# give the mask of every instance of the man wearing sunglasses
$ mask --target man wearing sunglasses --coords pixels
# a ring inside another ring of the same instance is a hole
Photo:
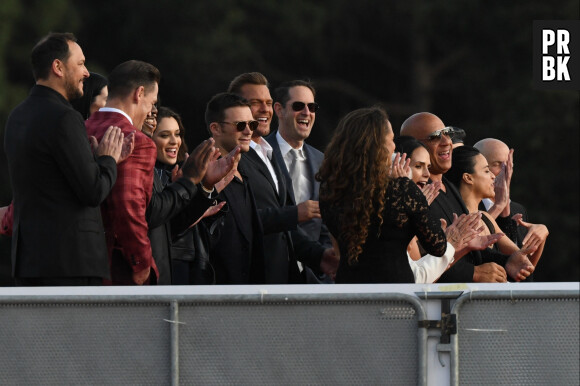
[[[311,83],[301,80],[295,80],[283,83],[275,90],[275,99],[274,108],[278,121],[278,130],[265,138],[273,148],[273,155],[279,165],[288,187],[289,194],[294,204],[300,204],[310,200],[318,209],[319,191],[319,183],[315,178],[324,157],[323,153],[304,142],[310,136],[319,106],[315,101],[315,89]],[[298,226],[299,231],[303,231],[310,240],[319,242],[326,248],[331,248],[332,244],[328,230],[322,223],[321,218],[315,217],[308,221],[302,222]],[[304,267],[306,275],[306,281],[313,284],[324,283],[332,283],[331,279],[320,271],[319,267]]]
[[[248,180],[247,174],[242,165],[239,164],[232,181],[220,192],[218,199],[227,202],[221,211],[223,216],[219,221],[220,225],[212,235],[212,248],[209,253],[211,262],[214,268],[216,284],[265,284],[263,232],[253,192]],[[223,157],[227,157],[230,152],[239,147],[242,154],[249,152],[252,134],[257,128],[259,124],[252,116],[249,103],[240,96],[230,93],[220,93],[211,98],[206,107],[205,118],[208,130],[215,141],[216,146]],[[216,221],[208,217],[206,224],[211,223]]]
[[[291,198],[287,184],[281,170],[281,166],[273,155],[273,148],[263,137],[270,133],[270,126],[273,113],[273,102],[269,91],[267,79],[260,72],[239,74],[230,84],[228,91],[240,95],[250,102],[253,118],[260,122],[258,128],[253,132],[251,145],[252,149],[243,155],[240,164],[248,172],[249,182],[253,189],[264,231],[264,246],[266,261],[266,283],[272,284],[305,283],[305,275],[299,268],[297,259],[309,266],[320,267],[326,273],[332,274],[336,271],[335,257],[331,250],[316,242],[310,240],[301,232],[297,232],[298,224],[321,216],[317,204],[310,199],[296,206]]]
[[[437,218],[445,219],[449,225],[453,220],[453,214],[469,213],[458,191],[443,175],[451,168],[452,158],[452,143],[453,127],[446,127],[436,115],[426,112],[422,112],[413,115],[403,122],[400,134],[414,137],[426,145],[431,160],[430,177],[431,181],[442,181],[441,188],[439,194],[430,206],[431,213]],[[504,282],[508,279],[506,271],[512,272],[517,277],[511,277],[511,280],[521,281],[532,273],[527,268],[532,265],[525,256],[518,254],[508,256],[497,253],[484,246],[482,250],[477,250],[472,247],[471,251],[448,270],[440,277],[439,282]]]

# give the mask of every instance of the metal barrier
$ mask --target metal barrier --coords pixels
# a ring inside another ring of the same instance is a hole
[[[451,385],[490,385],[495,384],[520,385],[578,385],[580,381],[579,311],[580,307],[578,291],[527,291],[523,292],[501,291],[488,291],[486,292],[471,292],[460,297],[457,301],[452,311],[457,317],[457,334],[452,336],[451,377]]]
[[[520,284],[495,285],[355,285],[146,287],[52,288],[0,288],[0,385],[121,384],[125,385],[232,384],[251,385],[318,384],[461,385],[470,384],[579,384],[579,283]]]
[[[40,302],[36,299],[15,299],[10,303],[0,303],[0,373],[3,384],[100,384],[149,384],[156,385],[171,384],[265,384],[379,384],[384,383],[405,385],[426,383],[425,329],[417,329],[418,321],[425,318],[421,303],[417,298],[406,294],[298,294],[261,296],[251,295],[182,296],[178,297],[154,296],[141,298],[107,297],[49,297]]]

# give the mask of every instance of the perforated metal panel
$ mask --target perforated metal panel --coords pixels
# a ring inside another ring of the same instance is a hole
[[[418,362],[417,313],[409,303],[395,301],[309,302],[289,302],[275,303],[181,303],[179,313],[181,323],[179,327],[180,343],[180,384],[195,384],[294,385],[299,384],[364,384],[414,385],[418,383]]]
[[[0,305],[0,385],[103,385],[107,384],[126,385],[162,385],[170,383],[169,336],[169,325],[163,319],[168,319],[168,306],[155,304],[42,304]]]
[[[466,385],[579,385],[580,379],[579,312],[580,308],[578,297],[564,298],[544,298],[540,296],[535,298],[531,297],[506,299],[478,299],[466,300],[456,309],[458,324],[457,344],[458,356],[458,384]]]

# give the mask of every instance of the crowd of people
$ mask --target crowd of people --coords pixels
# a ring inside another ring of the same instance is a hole
[[[154,65],[134,59],[117,65],[106,78],[86,70],[84,53],[71,33],[50,33],[38,42],[30,54],[35,85],[26,99],[12,111],[7,121],[4,142],[13,191],[13,203],[0,209],[1,233],[12,237],[12,274],[17,286],[253,284],[279,284],[493,282],[530,280],[544,248],[548,233],[546,225],[529,223],[524,206],[511,200],[510,187],[514,166],[512,149],[498,139],[487,138],[471,146],[463,145],[468,137],[464,130],[446,125],[435,115],[424,111],[410,116],[402,125],[397,139],[385,109],[375,106],[354,110],[341,119],[324,153],[307,144],[319,108],[313,83],[303,80],[287,81],[271,91],[267,77],[256,71],[235,76],[225,91],[217,93],[206,103],[205,122],[209,138],[188,152],[181,115],[158,102],[161,74]],[[274,113],[278,123],[276,130],[270,130]]]

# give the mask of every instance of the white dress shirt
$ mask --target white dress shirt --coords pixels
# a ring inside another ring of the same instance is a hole
[[[277,193],[279,193],[279,189],[277,177],[271,162],[273,150],[271,146],[263,137],[259,144],[251,140],[250,145],[256,152],[261,159],[267,167],[270,173],[275,184]]]

